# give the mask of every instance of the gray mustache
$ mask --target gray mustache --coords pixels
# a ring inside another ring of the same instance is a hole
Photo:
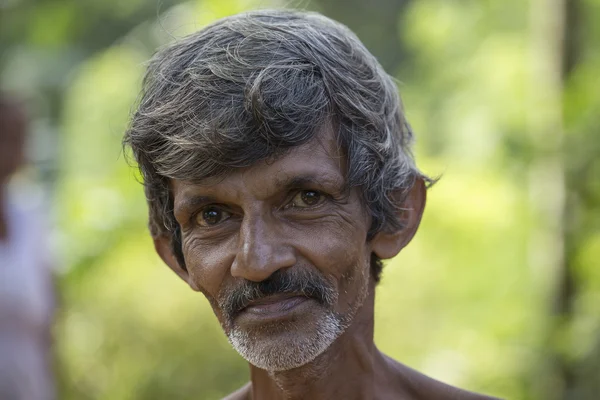
[[[260,282],[255,282],[246,280],[242,281],[235,287],[229,288],[219,296],[219,304],[227,317],[231,320],[244,308],[251,302],[271,295],[284,294],[293,294],[307,297],[315,300],[324,305],[333,305],[335,301],[335,290],[332,284],[327,279],[317,272],[303,269],[288,268],[278,270],[266,279]]]

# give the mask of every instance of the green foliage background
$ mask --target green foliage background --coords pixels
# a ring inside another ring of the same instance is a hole
[[[28,98],[32,113],[33,153],[43,184],[51,190],[57,224],[53,238],[59,257],[58,282],[60,305],[55,330],[60,399],[218,399],[247,381],[247,366],[228,345],[206,301],[183,284],[157,259],[146,229],[146,207],[137,172],[124,161],[119,143],[138,92],[145,62],[158,46],[198,29],[217,18],[253,8],[292,6],[318,10],[349,25],[397,79],[409,119],[417,135],[416,161],[427,174],[443,176],[430,192],[421,230],[408,248],[386,265],[376,304],[376,342],[385,353],[415,368],[454,385],[510,399],[600,399],[600,134],[600,1],[505,0],[319,1],[292,4],[271,0],[120,1],[112,0],[0,0],[1,85]]]

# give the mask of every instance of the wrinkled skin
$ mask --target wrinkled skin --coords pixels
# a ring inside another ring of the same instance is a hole
[[[227,335],[234,329],[246,333],[263,357],[268,365],[292,365],[294,360],[303,363],[292,368],[260,368],[250,362],[251,382],[227,398],[234,399],[471,399],[488,398],[450,387],[414,371],[382,354],[373,343],[373,323],[375,283],[370,273],[369,263],[372,253],[383,259],[394,257],[412,238],[419,224],[425,202],[425,187],[422,181],[417,181],[402,206],[401,216],[405,229],[395,232],[381,232],[367,242],[370,218],[356,188],[345,190],[344,180],[345,160],[330,132],[324,132],[311,142],[295,148],[280,158],[237,171],[225,177],[196,184],[175,180],[171,182],[175,216],[181,227],[185,268],[181,267],[173,254],[167,237],[155,237],[155,246],[162,259],[195,290],[201,291],[208,299]],[[278,271],[289,273],[295,269],[308,270],[320,274],[335,294],[333,303],[329,305],[304,297],[300,304],[290,303],[281,311],[278,297],[268,297],[232,316],[222,305],[222,294],[233,290],[244,282],[262,282]],[[300,350],[320,336],[319,329],[325,321],[325,315],[334,315],[343,320],[343,327],[322,350],[304,359],[295,353],[289,358],[270,360],[273,355],[295,346]]]

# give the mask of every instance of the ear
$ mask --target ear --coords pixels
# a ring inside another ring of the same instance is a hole
[[[183,268],[181,266],[174,254],[172,250],[171,243],[171,239],[166,236],[162,235],[153,238],[154,242],[155,249],[158,254],[165,263],[182,279],[189,284],[189,275],[187,271]]]
[[[381,259],[388,259],[397,255],[413,238],[419,226],[426,202],[426,189],[425,184],[422,178],[418,177],[409,192],[402,204],[399,205],[398,214],[404,228],[400,230],[392,232],[382,231],[376,234],[371,243],[373,252]]]

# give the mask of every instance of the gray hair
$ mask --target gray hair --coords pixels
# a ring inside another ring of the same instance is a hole
[[[349,187],[361,187],[362,199],[372,218],[368,239],[381,230],[395,231],[402,228],[397,209],[417,178],[432,182],[416,168],[411,152],[413,134],[405,118],[395,83],[354,34],[345,26],[316,13],[268,10],[241,14],[225,18],[179,40],[156,53],[149,64],[137,110],[125,135],[124,144],[131,147],[143,178],[149,209],[149,225],[153,236],[169,235],[176,258],[185,269],[179,226],[173,215],[173,199],[169,187],[169,179],[199,181],[208,177],[223,176],[237,168],[252,166],[258,161],[280,156],[290,149],[310,141],[325,124],[332,126],[347,160],[346,182]],[[373,269],[375,280],[379,279],[382,262],[374,257]]]

